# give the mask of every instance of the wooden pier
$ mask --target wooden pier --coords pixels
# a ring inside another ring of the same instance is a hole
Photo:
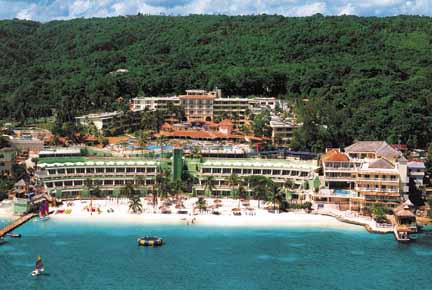
[[[37,215],[38,214],[30,213],[28,214],[23,216],[19,218],[10,224],[9,224],[0,230],[0,237],[2,237],[28,221]]]

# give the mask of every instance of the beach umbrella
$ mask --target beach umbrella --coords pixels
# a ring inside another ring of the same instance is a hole
[[[183,209],[186,207],[181,203],[177,203],[179,204],[176,204],[175,208],[178,209]]]
[[[216,199],[212,202],[217,203],[222,203],[222,200],[220,199]]]
[[[242,210],[239,208],[232,208],[232,211],[235,212],[239,212]]]

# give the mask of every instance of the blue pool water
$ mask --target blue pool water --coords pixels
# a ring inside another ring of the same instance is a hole
[[[349,289],[359,290],[408,289],[431,289],[432,277],[429,272],[432,265],[432,240],[424,239],[410,245],[397,244],[391,235],[372,235],[359,228],[346,230],[315,228],[240,228],[185,226],[84,224],[50,221],[44,222],[29,222],[17,231],[23,234],[23,239],[9,240],[9,244],[0,245],[0,289],[65,289],[70,290],[91,289],[95,290],[198,289],[202,290],[219,289],[251,290],[258,289],[312,289],[328,290]],[[161,248],[141,248],[136,245],[136,237],[145,234],[161,235],[168,243]],[[36,277],[30,276],[36,255],[43,255],[47,275]]]
[[[353,191],[346,190],[342,189],[337,189],[334,191],[336,195],[349,195],[353,193]]]

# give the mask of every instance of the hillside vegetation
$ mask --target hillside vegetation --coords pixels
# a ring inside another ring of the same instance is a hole
[[[385,18],[364,18],[351,16],[335,17],[314,16],[303,18],[288,18],[280,16],[195,16],[182,17],[148,16],[119,17],[103,19],[81,19],[44,23],[16,20],[0,21],[0,119],[14,119],[22,122],[55,114],[60,122],[71,121],[74,115],[99,110],[116,110],[114,99],[120,96],[127,99],[140,95],[159,95],[182,92],[186,89],[195,88],[211,89],[220,87],[225,95],[260,95],[275,96],[295,102],[300,119],[306,125],[296,133],[295,148],[319,150],[326,146],[338,146],[349,143],[356,139],[384,139],[393,143],[400,141],[415,146],[426,147],[432,138],[432,18],[405,16]],[[109,74],[118,69],[128,69],[128,73]]]

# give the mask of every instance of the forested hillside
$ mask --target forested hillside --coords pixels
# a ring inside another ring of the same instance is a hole
[[[261,95],[276,96],[294,101],[305,127],[296,134],[295,148],[318,150],[326,146],[346,144],[355,139],[384,139],[390,142],[406,142],[413,146],[427,146],[432,138],[432,18],[405,16],[388,18],[330,17],[317,16],[302,18],[288,18],[280,16],[190,16],[186,17],[140,16],[99,19],[81,19],[43,23],[15,20],[0,21],[0,119],[29,120],[58,112],[62,121],[70,120],[74,115],[97,110],[113,110],[113,100],[120,96],[127,99],[139,95],[159,95],[171,93],[180,93],[189,88],[221,88],[225,95]],[[128,74],[109,74],[119,68],[129,70]]]

